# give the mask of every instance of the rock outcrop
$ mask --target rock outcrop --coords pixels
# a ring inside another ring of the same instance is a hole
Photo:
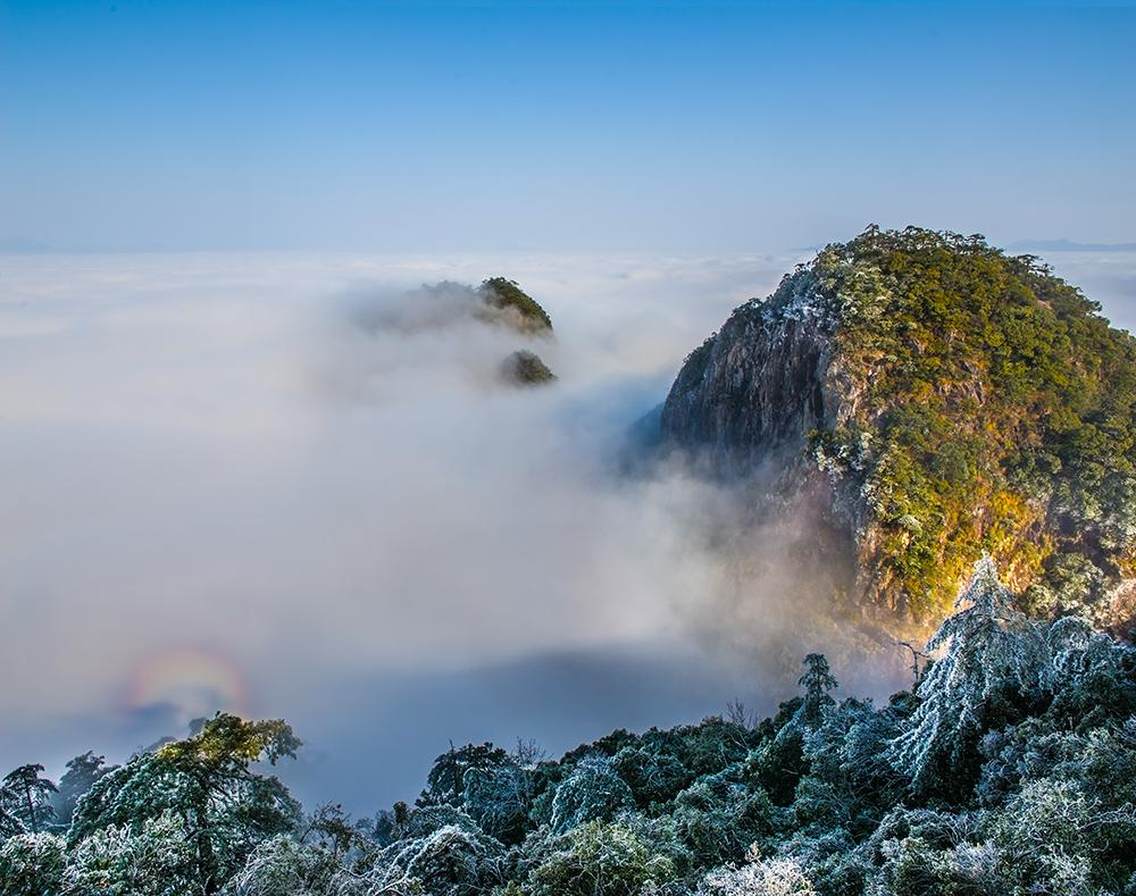
[[[518,350],[506,358],[499,370],[504,381],[512,385],[521,386],[536,386],[554,381],[556,376],[537,354],[527,350]]]
[[[806,274],[788,280],[768,301],[753,300],[735,310],[721,330],[688,356],[665,402],[661,420],[662,431],[671,442],[698,451],[722,472],[743,472],[778,456],[789,462],[803,456],[810,432],[834,425],[842,395],[829,378],[834,352],[833,335],[838,321],[823,307],[813,303],[816,278]]]

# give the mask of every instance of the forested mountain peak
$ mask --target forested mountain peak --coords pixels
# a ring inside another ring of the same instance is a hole
[[[510,324],[523,332],[535,334],[550,334],[553,328],[551,318],[542,306],[524,291],[517,282],[502,276],[495,276],[484,280],[477,290],[486,306],[502,313]]]
[[[746,475],[761,469],[779,497],[821,489],[828,495],[826,516],[844,539],[845,555],[857,581],[855,601],[863,607],[926,627],[944,616],[968,569],[984,551],[992,554],[1023,607],[1040,616],[1076,610],[1099,624],[1124,626],[1131,615],[1129,587],[1136,550],[1136,339],[1108,324],[1099,306],[1032,256],[1009,256],[981,238],[914,228],[894,232],[872,226],[848,243],[831,244],[784,279],[770,298],[745,303],[685,361],[663,408],[662,427],[665,441],[707,461],[717,475]]]

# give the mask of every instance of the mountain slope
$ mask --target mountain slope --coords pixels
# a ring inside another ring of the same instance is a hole
[[[824,484],[827,518],[847,536],[857,579],[854,600],[859,606],[925,625],[942,617],[970,565],[985,551],[992,553],[1027,607],[1040,614],[1075,608],[1103,624],[1122,620],[1136,547],[1136,340],[1108,324],[1097,305],[1030,256],[1009,257],[980,238],[911,228],[893,232],[871,227],[848,243],[830,245],[784,280],[771,297],[739,306],[718,332],[688,357],[667,398],[661,421],[664,441],[707,460],[717,476],[770,471],[779,500]]]

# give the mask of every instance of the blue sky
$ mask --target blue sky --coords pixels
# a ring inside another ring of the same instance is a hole
[[[743,4],[595,3],[105,2],[0,2],[0,246],[91,250],[112,249],[593,250],[712,251],[792,248],[849,236],[870,221],[981,231],[1000,242],[1061,238],[1098,242],[1136,241],[1136,114],[1136,8],[1132,4],[760,3]]]

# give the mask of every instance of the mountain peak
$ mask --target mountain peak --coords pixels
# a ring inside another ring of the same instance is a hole
[[[981,238],[915,228],[893,231],[872,226],[848,243],[833,243],[785,278],[771,297],[739,306],[718,332],[687,357],[661,414],[664,440],[705,460],[716,475],[766,474],[780,505],[797,493],[826,493],[826,518],[845,536],[856,581],[856,604],[926,626],[943,617],[972,564],[986,551],[995,558],[1024,605],[1038,614],[1079,612],[1102,624],[1117,623],[1136,554],[1136,340],[1109,325],[1093,302],[1032,257],[1007,255]]]

